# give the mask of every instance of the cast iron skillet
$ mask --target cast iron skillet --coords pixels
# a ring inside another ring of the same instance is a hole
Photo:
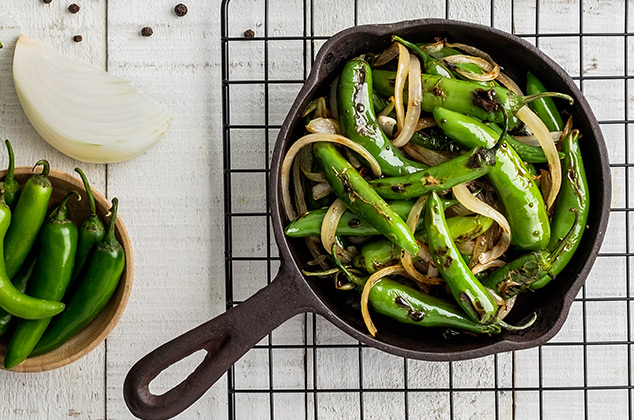
[[[279,134],[272,159],[270,191],[273,226],[281,258],[281,268],[274,281],[242,304],[161,346],[140,360],[129,372],[124,385],[125,400],[133,414],[142,418],[154,419],[172,417],[190,406],[244,354],[272,330],[294,315],[305,312],[314,312],[324,317],[351,336],[365,344],[393,354],[410,358],[438,361],[461,360],[536,346],[544,343],[558,332],[565,320],[570,306],[588,274],[601,245],[607,223],[610,200],[610,173],[604,141],[597,122],[587,102],[565,71],[530,44],[510,34],[484,26],[456,21],[428,19],[384,25],[362,26],[345,30],[334,36],[320,49],[310,75],[291,108]],[[543,290],[521,297],[507,319],[512,323],[521,323],[535,311],[538,316],[536,323],[522,333],[505,333],[489,337],[476,337],[461,335],[446,340],[439,331],[405,326],[374,316],[379,332],[375,339],[368,335],[358,310],[346,305],[349,294],[335,290],[331,281],[303,277],[299,271],[311,257],[300,240],[292,240],[284,236],[283,228],[287,222],[284,215],[279,187],[280,168],[285,151],[291,143],[305,133],[300,116],[312,98],[327,91],[329,85],[347,60],[368,51],[380,51],[390,44],[390,34],[398,34],[412,41],[432,41],[434,37],[444,37],[454,42],[463,42],[486,50],[520,86],[524,85],[526,70],[535,73],[549,89],[570,94],[575,98],[575,104],[567,109],[574,117],[574,124],[582,133],[581,143],[591,192],[591,205],[588,228],[573,260],[555,281]],[[164,369],[200,349],[208,351],[206,357],[186,380],[162,395],[153,395],[149,390],[149,383]]]

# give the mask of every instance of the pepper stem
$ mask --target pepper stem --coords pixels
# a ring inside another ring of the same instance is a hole
[[[420,58],[426,62],[433,59],[419,47],[416,45],[399,37],[400,36],[393,35],[392,37],[392,41],[395,41],[414,51]]]
[[[529,321],[522,325],[517,326],[511,325],[502,320],[498,318],[495,319],[494,324],[499,326],[504,329],[510,331],[521,331],[533,325],[537,318],[537,314],[533,312],[533,315]]]
[[[75,170],[80,176],[84,185],[89,201],[89,205],[91,216],[95,216],[96,214],[96,207],[95,202],[91,188],[87,178],[83,171],[78,167],[76,167]]]
[[[508,112],[507,111],[504,107],[500,107],[500,109],[503,115],[504,119],[503,124],[504,124],[502,133],[494,146],[491,150],[495,153],[501,147],[508,132],[509,120]]]
[[[563,99],[568,101],[571,106],[574,102],[574,99],[569,95],[563,93],[557,92],[542,92],[537,94],[522,96],[519,101],[520,105],[518,109],[522,106],[527,104],[535,100],[550,97],[556,98]]]
[[[41,175],[46,176],[48,176],[50,172],[50,165],[48,161],[46,160],[40,160],[34,165],[33,170],[34,172],[37,167],[38,166],[42,166],[43,168]]]
[[[68,193],[62,200],[56,208],[54,209],[49,218],[51,220],[63,221],[68,217],[67,204],[68,200],[74,195],[78,201],[82,199],[78,192],[73,190]]]
[[[118,207],[118,198],[114,197],[112,200],[112,206],[110,210],[110,218],[104,240],[109,239],[114,239],[114,235],[117,215]]]
[[[362,278],[351,273],[344,265],[339,259],[337,255],[337,244],[333,245],[332,256],[334,260],[335,264],[344,274],[347,278],[359,288],[363,288],[367,280],[367,279]]]
[[[9,180],[11,183],[14,179],[14,153],[10,142],[8,139],[4,141],[8,152],[9,159],[9,163],[7,171],[7,173],[5,176],[5,180]]]

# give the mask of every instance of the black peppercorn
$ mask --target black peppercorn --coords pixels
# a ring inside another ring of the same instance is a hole
[[[76,5],[78,4],[72,3],[68,8],[69,12],[73,14],[77,13],[80,9],[80,6]]]
[[[151,27],[143,27],[141,31],[142,36],[147,37],[151,36],[153,33],[153,31]]]
[[[182,17],[186,15],[188,11],[188,10],[187,6],[181,3],[177,5],[176,5],[174,9],[175,14],[179,17]]]
[[[77,42],[81,42],[83,39],[84,38],[80,35],[76,35],[73,37],[73,41]]]
[[[255,34],[253,30],[251,29],[247,29],[244,33],[244,37],[247,38],[254,38]]]

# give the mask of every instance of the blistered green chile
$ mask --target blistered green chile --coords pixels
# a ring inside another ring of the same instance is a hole
[[[362,246],[360,254],[353,262],[355,266],[362,268],[367,272],[371,274],[399,259],[401,252],[399,248],[389,241],[384,239],[380,239],[365,244]],[[457,244],[467,242],[474,239],[488,230],[493,225],[493,220],[485,216],[479,215],[473,216],[455,216],[446,219],[450,235]],[[424,226],[424,218],[419,219],[419,226],[422,230],[417,230],[415,234],[416,239],[425,243],[427,242],[427,232]]]
[[[337,98],[339,121],[342,134],[363,146],[377,161],[384,175],[389,176],[397,176],[416,172],[426,168],[423,164],[405,158],[396,147],[394,147],[379,126],[374,110],[373,97],[373,73],[368,63],[361,58],[354,58],[345,65],[340,75],[337,90]]]
[[[313,153],[336,196],[340,198],[349,210],[367,221],[390,240],[412,254],[417,254],[419,250],[415,238],[401,217],[399,217],[354,168],[337,150],[333,144],[318,142],[313,145]]]
[[[532,251],[546,247],[550,239],[550,225],[543,197],[531,175],[516,151],[504,141],[496,154],[496,162],[495,166],[488,175],[504,208],[503,213],[507,218],[511,228],[512,243],[521,250]],[[440,128],[451,138],[468,148],[481,147],[491,147],[499,140],[499,134],[489,127],[474,118],[441,107],[434,109],[433,115]]]

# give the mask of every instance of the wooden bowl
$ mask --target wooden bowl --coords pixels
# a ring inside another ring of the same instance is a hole
[[[94,349],[107,337],[117,324],[124,310],[131,292],[133,275],[133,264],[132,247],[126,230],[120,217],[117,217],[115,234],[125,251],[126,264],[120,282],[114,294],[109,302],[94,320],[81,331],[67,342],[57,349],[45,354],[27,359],[10,371],[18,372],[42,372],[58,368],[74,362],[87,354]],[[49,177],[53,186],[53,191],[49,206],[49,210],[56,206],[69,191],[75,190],[81,194],[81,201],[70,199],[68,203],[71,218],[79,227],[89,215],[88,200],[81,179],[77,176],[51,169]],[[98,217],[106,224],[107,220],[106,216],[111,206],[110,202],[101,194],[93,189],[93,194],[95,199]],[[22,186],[33,173],[32,167],[21,167],[15,169],[15,178]],[[10,338],[10,332],[0,338],[0,361],[4,360],[7,345]],[[5,176],[6,171],[1,171],[0,178]]]

